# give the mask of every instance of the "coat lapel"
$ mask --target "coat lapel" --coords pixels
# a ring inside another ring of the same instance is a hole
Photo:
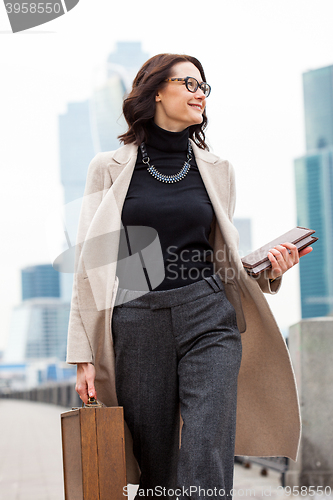
[[[114,283],[115,283],[120,231],[122,227],[121,214],[123,205],[130,182],[136,161],[137,153],[137,147],[131,144],[123,147],[116,151],[109,164],[110,172],[113,184],[104,197],[96,212],[88,231],[85,239],[85,243],[90,241],[97,242],[86,246],[86,252],[83,246],[82,257],[93,295],[98,312],[111,307],[115,291]],[[106,265],[93,265],[94,261],[98,263],[101,255],[106,256]]]

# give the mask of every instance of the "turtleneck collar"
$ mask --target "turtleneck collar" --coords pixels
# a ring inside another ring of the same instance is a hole
[[[168,131],[158,126],[153,119],[147,122],[147,126],[148,138],[146,144],[153,147],[158,150],[170,152],[175,152],[186,151],[188,147],[189,132],[189,128],[187,128],[182,131],[178,132],[174,132]]]

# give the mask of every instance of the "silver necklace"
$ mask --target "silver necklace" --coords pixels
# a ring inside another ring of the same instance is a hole
[[[171,175],[165,175],[160,172],[152,165],[150,165],[150,159],[147,154],[144,141],[141,143],[140,147],[142,155],[142,160],[144,164],[148,165],[147,169],[150,174],[156,179],[162,182],[167,183],[173,183],[182,180],[187,174],[190,168],[190,162],[192,158],[192,147],[190,141],[188,141],[188,146],[187,159],[184,164],[182,168],[177,174]]]

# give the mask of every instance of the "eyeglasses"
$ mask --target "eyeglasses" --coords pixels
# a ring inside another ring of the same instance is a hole
[[[185,82],[186,87],[188,91],[192,93],[196,92],[199,87],[203,93],[207,98],[211,92],[211,88],[209,84],[205,82],[199,83],[194,77],[190,77],[188,76],[184,78],[171,78],[164,80],[168,82],[175,81],[180,81]]]

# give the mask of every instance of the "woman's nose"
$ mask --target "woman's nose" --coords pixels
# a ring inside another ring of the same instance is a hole
[[[201,98],[199,99],[204,100],[206,97],[202,90],[198,86],[198,88],[194,94],[195,96],[195,98]]]
[[[200,89],[200,93],[196,96],[196,99],[200,100],[200,103],[204,106],[206,101],[206,97]]]

